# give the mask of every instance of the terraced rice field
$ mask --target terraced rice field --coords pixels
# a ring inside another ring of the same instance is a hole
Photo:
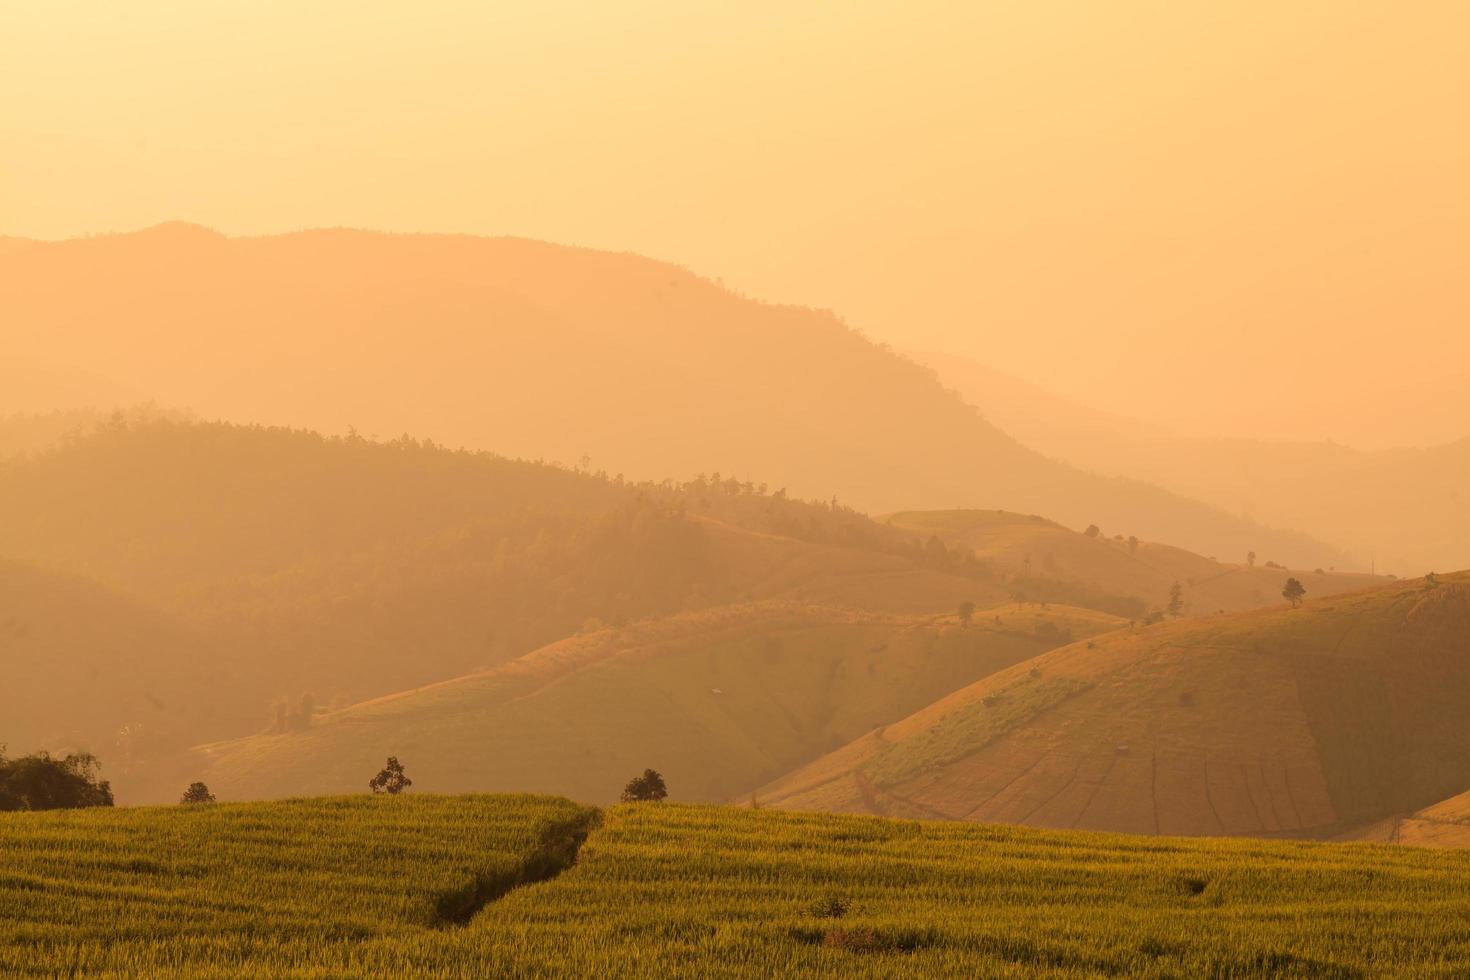
[[[1226,839],[1188,840],[662,804],[619,806],[601,813],[550,798],[419,796],[4,816],[0,823],[0,974],[168,976],[821,976],[1464,977],[1470,969],[1470,854],[1382,846]]]

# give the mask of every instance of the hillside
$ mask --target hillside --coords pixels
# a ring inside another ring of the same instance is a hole
[[[1470,848],[1470,790],[1407,815],[1388,818],[1345,833],[1340,839],[1370,841],[1428,847],[1465,849]]]
[[[799,497],[837,498],[865,510],[964,505],[1043,513],[1076,527],[1091,522],[1215,555],[1255,550],[1303,567],[1348,565],[1339,551],[1299,534],[1275,531],[1143,484],[1088,475],[1023,448],[937,382],[932,373],[851,331],[830,314],[754,302],[664,262],[514,239],[379,234],[338,230],[233,240],[194,226],[171,224],[136,233],[41,244],[0,253],[0,304],[7,312],[7,345],[16,355],[115,377],[160,403],[188,407],[205,417],[391,436],[406,431],[467,447],[571,463],[589,455],[596,465],[641,481],[716,471],[776,481]]]
[[[1470,965],[1463,920],[1470,905],[1470,855],[1360,844],[1160,839],[669,804],[618,806],[600,814],[564,800],[532,797],[437,797],[410,790],[409,795],[59,813],[0,814],[0,972],[8,976],[82,974],[128,977],[427,976],[1065,978],[1090,977],[1459,977]]]
[[[1385,584],[1389,579],[1360,573],[1272,568],[1259,564],[1219,562],[1174,546],[1101,533],[1090,536],[1041,517],[997,511],[905,511],[877,519],[891,526],[923,535],[936,535],[948,545],[968,550],[1005,580],[1012,592],[1027,595],[1031,600],[1076,601],[1089,595],[1108,594],[1137,597],[1146,609],[1164,610],[1175,582],[1181,586],[1185,616],[1245,610],[1280,603],[1282,586],[1290,575],[1299,578],[1314,597]]]
[[[902,617],[952,615],[963,601],[987,608],[1007,602],[1007,592],[974,557],[836,505],[808,503],[728,478],[702,477],[684,484],[641,484],[399,438],[389,444],[281,429],[120,418],[86,436],[0,464],[0,551],[6,559],[48,569],[131,609],[167,633],[123,658],[102,631],[118,625],[117,643],[139,632],[100,612],[69,625],[66,601],[91,612],[92,600],[17,588],[3,598],[13,619],[57,624],[44,641],[27,640],[35,668],[14,677],[11,692],[32,722],[9,724],[0,736],[18,751],[82,747],[117,760],[116,733],[144,730],[153,750],[305,725],[321,711],[487,669],[574,634],[747,602],[798,601]],[[170,706],[163,714],[131,695],[100,708],[85,691],[103,696],[125,662],[131,685],[153,677],[152,697]],[[81,679],[76,697],[58,697],[69,671]]]
[[[1360,451],[1334,442],[1270,441],[1193,437],[1094,410],[957,356],[918,352],[912,357],[927,365],[994,424],[1044,454],[1097,473],[1144,480],[1273,526],[1292,527],[1348,547],[1359,561],[1375,558],[1378,569],[1417,576],[1427,570],[1470,566],[1470,437],[1425,448]],[[1264,557],[1290,563],[1292,559],[1271,553],[1267,545],[1249,545]],[[1239,547],[1218,552],[1234,561],[1244,556]]]
[[[219,723],[206,692],[232,680],[217,658],[217,643],[160,612],[89,581],[0,559],[0,662],[5,670],[0,692],[0,742],[19,752],[43,746],[89,746],[106,755],[109,776],[125,775],[135,757],[184,747],[179,733],[197,734]]]
[[[1165,834],[1274,834],[1323,836],[1442,800],[1470,786],[1470,572],[1431,581],[1418,580],[1284,608],[1167,623],[1075,643],[991,676],[899,722],[876,730],[761,791],[762,798],[778,806]]]
[[[902,717],[949,692],[1074,637],[1116,629],[1118,619],[1086,610],[1006,607],[987,611],[983,625],[962,630],[950,622],[769,601],[700,612],[571,637],[492,670],[330,712],[304,731],[265,735],[204,747],[192,764],[223,798],[248,799],[357,790],[388,753],[411,762],[420,785],[444,791],[531,790],[602,802],[614,799],[627,777],[653,765],[688,799],[719,801],[738,796],[879,724]]]

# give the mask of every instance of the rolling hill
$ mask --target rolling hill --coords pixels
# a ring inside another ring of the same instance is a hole
[[[862,337],[829,314],[754,302],[664,262],[519,240],[329,230],[234,240],[194,226],[170,224],[140,232],[18,247],[0,253],[0,307],[6,310],[6,346],[18,356],[109,375],[163,404],[188,407],[205,417],[371,434],[423,433],[452,445],[572,462],[590,454],[598,466],[643,481],[718,471],[778,481],[799,496],[842,499],[866,510],[965,505],[1043,513],[1076,527],[1092,523],[1214,555],[1251,549],[1303,567],[1347,565],[1342,553],[1303,535],[1270,529],[1144,484],[1090,475],[1034,453],[985,421],[925,369]]]
[[[815,603],[882,617],[948,617],[965,601],[986,609],[1007,602],[1008,592],[973,556],[838,506],[805,502],[727,478],[702,478],[682,484],[642,484],[402,439],[389,443],[257,427],[119,418],[55,448],[0,463],[0,534],[5,558],[33,576],[65,583],[84,619],[68,624],[62,587],[12,588],[4,598],[7,618],[56,625],[29,638],[8,695],[26,706],[0,734],[15,750],[88,748],[116,760],[118,731],[145,732],[128,744],[145,755],[268,729],[291,732],[324,711],[493,667],[568,636],[652,623],[669,616],[749,603]],[[155,638],[101,610],[103,598],[156,631]],[[100,708],[109,684],[146,687],[147,697],[128,695]]]
[[[764,602],[703,611],[574,636],[488,671],[366,702],[321,716],[305,731],[261,735],[204,747],[193,764],[222,798],[246,799],[357,790],[388,753],[412,764],[419,785],[451,792],[517,789],[560,793],[591,801],[611,801],[629,775],[653,765],[688,799],[718,801],[736,797],[887,720],[894,720],[968,683],[1074,637],[1115,629],[1120,621],[1103,613],[1067,608],[1008,607],[987,611],[983,625],[965,629],[945,620],[827,608],[792,602]]]
[[[1428,447],[1361,451],[1338,443],[1193,437],[1092,409],[956,356],[918,352],[912,357],[927,365],[992,422],[1038,452],[1097,473],[1141,479],[1271,525],[1295,528],[1350,548],[1358,560],[1375,559],[1377,568],[1416,576],[1430,569],[1463,568],[1470,564],[1470,437]],[[1249,545],[1264,557],[1292,563],[1263,545]],[[1245,554],[1238,547],[1217,552],[1236,560]]]
[[[948,545],[966,549],[1001,575],[1013,592],[1025,594],[1033,600],[1075,601],[1092,593],[1138,597],[1148,609],[1164,610],[1174,583],[1181,585],[1184,615],[1195,615],[1251,609],[1279,603],[1286,578],[1297,576],[1315,597],[1387,583],[1386,577],[1321,570],[1299,570],[1219,562],[1170,545],[1073,531],[1045,518],[1002,511],[949,511],[903,512],[877,518],[885,524],[923,535],[936,535]]]
[[[1311,601],[1299,609],[1284,608],[1174,622],[1075,643],[1004,670],[891,725],[878,729],[761,791],[762,799],[777,806],[1168,834],[1331,835],[1358,825],[1424,807],[1470,787],[1470,572]]]

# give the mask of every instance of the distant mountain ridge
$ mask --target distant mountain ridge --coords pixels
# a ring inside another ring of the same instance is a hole
[[[1100,477],[1045,459],[989,424],[921,367],[865,339],[829,314],[747,300],[673,265],[642,258],[512,239],[382,234],[338,229],[234,240],[194,226],[171,224],[135,233],[0,249],[0,302],[7,311],[6,340],[17,356],[52,361],[113,378],[161,404],[188,408],[206,417],[385,435],[408,431],[444,442],[529,458],[581,459],[634,478],[683,478],[712,470],[773,481],[804,497],[836,497],[866,510],[973,506],[1043,514],[1077,528],[1091,523],[1213,555],[1234,555],[1250,549],[1300,567],[1347,565],[1344,553],[1300,533],[1275,530],[1135,481]]]
[[[1138,478],[1272,525],[1295,528],[1351,548],[1357,565],[1410,574],[1470,566],[1470,437],[1432,447],[1361,451],[1340,444],[1190,437],[1156,426],[1093,409],[964,358],[936,352],[916,352],[908,355],[935,369],[943,380],[999,427],[1046,455],[1100,474]],[[1252,545],[1263,557],[1284,560]],[[1433,411],[1432,401],[1413,410]],[[1221,556],[1239,560],[1238,552]]]

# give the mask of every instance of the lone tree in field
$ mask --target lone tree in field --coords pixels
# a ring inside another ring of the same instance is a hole
[[[412,785],[412,780],[406,776],[404,768],[397,758],[389,756],[385,766],[369,783],[370,788],[374,794],[386,793],[392,795],[397,795]]]
[[[90,753],[74,753],[58,759],[43,751],[27,756],[9,759],[4,756],[4,746],[0,744],[0,811],[21,811],[81,808],[113,805],[114,799],[108,781],[95,778],[100,764]]]
[[[1256,553],[1252,550],[1247,552],[1247,562],[1249,567],[1254,567],[1256,560]]]
[[[636,802],[664,800],[667,796],[667,790],[663,778],[656,770],[646,769],[642,775],[634,778],[627,783],[621,796],[621,802]]]
[[[1177,618],[1182,615],[1183,603],[1182,587],[1179,581],[1175,580],[1170,590],[1168,603],[1166,607],[1166,611],[1169,616],[1173,618]]]
[[[1084,533],[1088,538],[1097,538],[1100,534],[1100,528],[1095,524],[1091,524],[1086,529]]]
[[[196,781],[187,788],[180,800],[181,804],[207,804],[216,802],[216,798],[209,790],[205,783]]]
[[[974,602],[966,600],[960,603],[957,610],[958,619],[962,626],[968,627],[971,623],[972,618],[976,607]]]
[[[1294,577],[1289,577],[1286,582],[1282,592],[1283,597],[1288,600],[1293,608],[1298,607],[1306,593],[1306,589],[1299,580]]]
[[[1127,541],[1128,550],[1130,555],[1134,555],[1136,553],[1139,543],[1139,539],[1135,536],[1130,535]]]

